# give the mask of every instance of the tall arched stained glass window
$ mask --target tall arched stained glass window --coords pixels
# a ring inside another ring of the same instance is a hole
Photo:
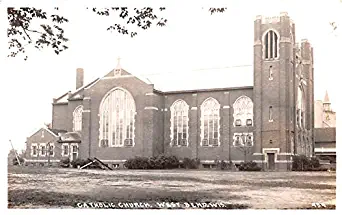
[[[171,146],[187,146],[188,144],[188,134],[189,126],[188,127],[189,116],[188,118],[189,107],[185,101],[181,100],[177,100],[171,107],[170,109],[171,113]]]
[[[234,102],[233,107],[234,113],[233,111],[234,122],[234,126],[252,126],[253,124],[253,103],[251,99],[249,97],[245,96],[241,96]]]
[[[106,95],[102,101],[100,107],[100,146],[105,147],[110,146],[114,147],[125,146],[134,146],[134,135],[135,107],[135,103],[133,98],[129,92],[120,88],[116,88]]]
[[[219,133],[220,123],[219,125],[220,117],[220,105],[216,99],[212,98],[208,98],[202,103],[201,108],[201,145],[204,146],[218,146],[219,144]]]

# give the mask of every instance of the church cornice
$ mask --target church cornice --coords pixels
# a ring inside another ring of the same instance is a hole
[[[214,92],[225,91],[238,90],[249,89],[253,89],[253,86],[246,86],[242,87],[237,87],[223,88],[219,88],[203,89],[188,90],[178,91],[174,91],[162,92],[164,96],[165,95],[173,94],[190,93],[207,92]]]

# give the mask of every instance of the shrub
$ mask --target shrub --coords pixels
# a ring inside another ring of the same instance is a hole
[[[124,166],[129,169],[148,169],[149,165],[149,159],[144,157],[134,157],[136,158],[132,158],[125,161]]]
[[[315,157],[311,157],[311,164],[312,168],[316,168],[320,167],[319,159]]]
[[[65,159],[61,159],[59,163],[60,166],[66,168],[70,166],[70,159],[68,158],[63,158]]]
[[[219,164],[220,169],[223,170],[227,169],[229,165],[228,166],[228,162],[227,164],[224,160],[221,160]]]
[[[154,163],[149,162],[150,168],[153,169],[169,169],[178,168],[179,164],[179,161],[177,157],[173,156],[169,156],[161,154],[155,157],[150,158],[150,160]]]
[[[241,171],[261,171],[262,168],[258,166],[256,162],[252,161],[248,162],[241,162],[238,168],[240,172]]]
[[[306,171],[328,171],[328,168],[326,167],[317,167],[315,168],[311,168]]]
[[[173,156],[169,156],[161,154],[161,155],[150,157],[149,158],[143,157],[137,157],[129,159],[124,163],[124,166],[129,169],[167,169],[178,168],[179,164],[179,161],[177,157]]]
[[[197,157],[196,159],[184,158],[183,163],[183,165],[182,166],[187,169],[198,169],[198,168],[200,164],[200,161]]]
[[[16,157],[14,157],[12,161],[13,165],[19,165],[18,161]],[[18,157],[18,158],[20,162],[21,165],[25,164],[24,163],[24,158],[23,158],[19,156]]]
[[[295,155],[294,157],[293,155],[292,170],[295,171],[323,171],[321,170],[317,170],[320,166],[319,159],[315,157],[312,157],[310,158],[303,155]]]

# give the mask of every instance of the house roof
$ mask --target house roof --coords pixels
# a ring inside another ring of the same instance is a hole
[[[68,131],[60,129],[46,128],[46,129],[50,131],[56,135],[58,136],[60,134],[65,133]]]
[[[65,132],[67,133],[62,133],[60,137],[60,140],[57,141],[60,143],[81,143],[81,134],[77,132]]]
[[[315,142],[319,143],[326,142],[336,142],[336,128],[331,127],[329,128],[315,128]]]

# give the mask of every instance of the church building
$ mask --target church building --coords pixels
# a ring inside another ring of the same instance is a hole
[[[246,161],[255,161],[266,170],[291,170],[292,155],[302,154],[311,157],[314,152],[314,99],[313,66],[313,49],[307,40],[296,43],[295,24],[286,13],[281,13],[280,16],[272,17],[257,16],[254,22],[254,66],[244,66],[224,69],[228,78],[220,78],[218,74],[205,78],[206,82],[202,85],[197,82],[192,87],[188,85],[184,86],[181,80],[166,79],[175,89],[159,83],[151,77],[141,77],[128,72],[118,63],[117,67],[104,76],[84,85],[83,81],[84,69],[76,69],[76,90],[67,92],[52,101],[52,125],[39,130],[27,139],[27,163],[36,163],[57,162],[63,158],[82,159],[95,157],[108,164],[122,167],[125,160],[138,156],[150,157],[160,154],[175,155],[181,160],[185,158],[198,158],[203,166],[213,164],[218,160],[236,163]],[[239,75],[246,75],[245,81],[233,81]],[[202,71],[195,76],[200,79]]]

